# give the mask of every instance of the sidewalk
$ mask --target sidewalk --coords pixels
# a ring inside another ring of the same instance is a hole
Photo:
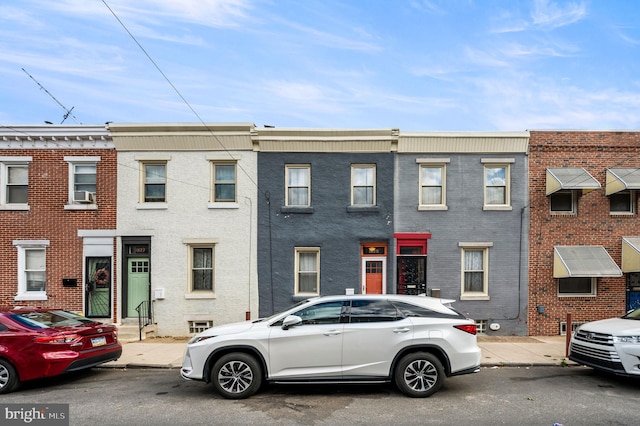
[[[485,367],[506,366],[561,366],[574,364],[565,357],[566,336],[530,337],[500,337],[478,336],[478,344],[482,350],[481,366]],[[140,342],[123,343],[123,352],[120,359],[102,365],[101,367],[116,368],[180,368],[186,347],[186,342],[154,342],[155,339],[151,338]]]

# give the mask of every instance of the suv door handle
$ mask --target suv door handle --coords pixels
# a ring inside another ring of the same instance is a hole
[[[324,333],[325,336],[329,336],[340,335],[342,332],[339,330],[331,330]]]
[[[404,328],[398,328],[393,330],[394,333],[405,333],[410,331],[410,328],[406,327],[402,327]]]

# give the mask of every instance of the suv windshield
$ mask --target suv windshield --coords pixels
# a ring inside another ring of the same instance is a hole
[[[640,320],[640,308],[638,308],[634,310],[629,312],[621,318],[627,319]]]

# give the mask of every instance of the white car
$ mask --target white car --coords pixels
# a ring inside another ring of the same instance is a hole
[[[453,301],[420,296],[390,295],[344,295],[311,298],[268,318],[213,327],[193,337],[188,343],[180,374],[184,379],[211,382],[219,394],[226,398],[235,399],[245,398],[255,393],[265,381],[275,383],[381,383],[393,381],[400,391],[411,397],[428,397],[442,386],[445,377],[478,372],[482,355],[477,344],[476,323],[449,306]]]
[[[640,307],[619,318],[613,318],[586,323],[577,328],[570,343],[569,359],[577,363],[618,375],[640,377]]]

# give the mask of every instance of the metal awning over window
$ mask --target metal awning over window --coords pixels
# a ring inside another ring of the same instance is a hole
[[[640,189],[640,169],[634,168],[614,168],[610,169],[607,169],[606,176],[606,194],[607,196],[623,190],[636,190]]]
[[[622,272],[603,246],[556,246],[554,249],[554,261],[553,274],[554,278],[585,277],[617,277],[622,276]]]
[[[622,237],[622,271],[626,273],[629,272],[640,272],[640,237]]]
[[[580,190],[584,193],[601,188],[600,183],[588,172],[583,168],[578,168],[564,167],[562,168],[548,168],[546,174],[546,195],[550,195],[560,190]]]

